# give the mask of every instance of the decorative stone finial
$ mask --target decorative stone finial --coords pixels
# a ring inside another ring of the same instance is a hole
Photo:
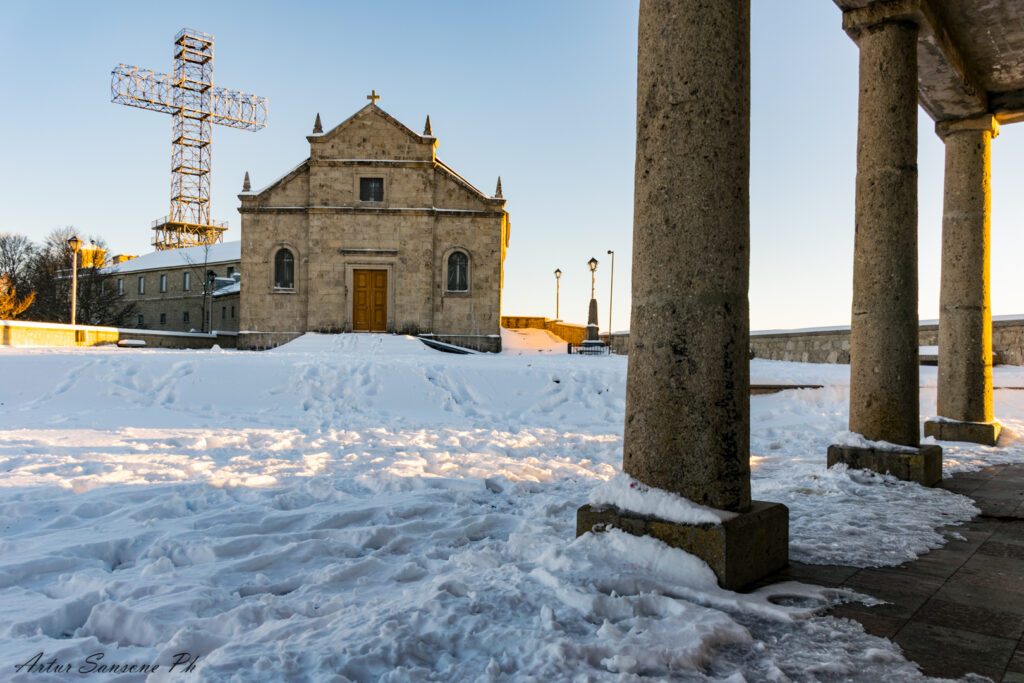
[[[494,196],[496,198],[503,198],[502,189],[501,177],[498,176],[496,188]]]
[[[250,192],[251,188],[250,179],[248,171],[246,171],[244,176],[243,183],[242,192]]]
[[[423,134],[425,136],[433,136],[432,131],[431,123],[429,115],[427,115],[424,129]]]
[[[322,124],[320,114],[317,112],[313,129],[313,134],[322,134],[323,132]]]
[[[381,97],[376,93],[375,89],[372,89],[371,94],[367,95],[366,99],[370,100],[373,105],[376,105],[376,101]]]

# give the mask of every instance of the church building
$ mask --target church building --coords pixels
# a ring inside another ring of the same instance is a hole
[[[386,332],[430,336],[437,340],[483,351],[500,351],[500,316],[504,258],[509,243],[510,225],[499,181],[493,197],[484,193],[439,159],[428,116],[423,134],[417,134],[377,106],[374,92],[370,104],[325,133],[317,114],[307,159],[262,190],[250,191],[248,173],[240,200],[242,245],[241,260],[246,281],[241,293],[239,348],[267,348],[280,345],[306,332]]]

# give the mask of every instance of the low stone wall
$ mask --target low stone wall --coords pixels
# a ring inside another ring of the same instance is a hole
[[[287,343],[305,334],[301,332],[270,332],[248,331],[240,331],[238,334],[238,348],[242,350],[252,350],[256,351],[272,349]]]
[[[848,364],[850,348],[850,327],[830,327],[790,330],[753,331],[750,337],[751,358],[818,363],[831,363]],[[1024,316],[998,316],[993,319],[993,346],[994,364],[1024,365]],[[938,346],[938,320],[921,321],[919,332],[919,346]],[[629,348],[629,333],[617,333],[610,338],[613,352],[627,355]],[[601,337],[607,342],[607,334]]]
[[[581,344],[586,338],[587,326],[572,324],[537,316],[501,316],[501,327],[508,329],[524,328],[545,329],[568,342],[574,344]]]
[[[835,328],[835,329],[758,332],[752,332],[750,339],[751,357],[764,359],[820,363],[832,363],[849,364],[850,332],[849,328]]]
[[[1024,365],[1024,317],[1018,316],[1001,316],[993,320],[993,343],[994,363],[1010,365]],[[937,345],[937,326],[936,328],[935,342]]]
[[[165,332],[151,330],[104,327],[23,321],[4,321],[0,322],[0,346],[27,347],[61,347],[110,345],[122,340],[142,340],[148,348],[200,349],[212,348],[215,344],[223,348],[235,348],[237,336],[231,333],[217,333],[211,334],[199,333]]]

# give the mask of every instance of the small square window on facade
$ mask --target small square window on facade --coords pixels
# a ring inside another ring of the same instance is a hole
[[[142,327],[144,324],[144,315],[142,314],[138,314],[137,319],[137,323],[138,327]]]
[[[182,322],[186,324],[190,322],[190,315],[189,311],[184,311],[182,317]]]
[[[227,267],[226,277],[232,277],[236,269],[232,266],[228,266],[230,267]]]
[[[161,274],[159,280],[159,289],[162,294],[167,292],[167,274]]]
[[[117,278],[117,295],[124,295],[124,282],[123,278]]]
[[[183,272],[183,291],[191,291],[191,272]]]
[[[369,202],[382,202],[384,198],[384,178],[360,178],[360,201]]]
[[[167,317],[166,313],[161,313],[160,316],[160,324],[162,325],[166,325],[167,321]]]
[[[222,306],[222,320],[225,320],[226,318],[226,307],[224,306]]]
[[[138,276],[138,294],[145,294],[145,276]]]
[[[235,308],[232,304],[231,309],[231,318],[234,319],[235,317]]]

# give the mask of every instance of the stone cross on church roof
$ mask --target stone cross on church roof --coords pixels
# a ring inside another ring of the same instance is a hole
[[[376,93],[375,89],[372,89],[371,94],[366,96],[366,99],[370,100],[372,104],[376,105],[376,101],[381,97]]]

